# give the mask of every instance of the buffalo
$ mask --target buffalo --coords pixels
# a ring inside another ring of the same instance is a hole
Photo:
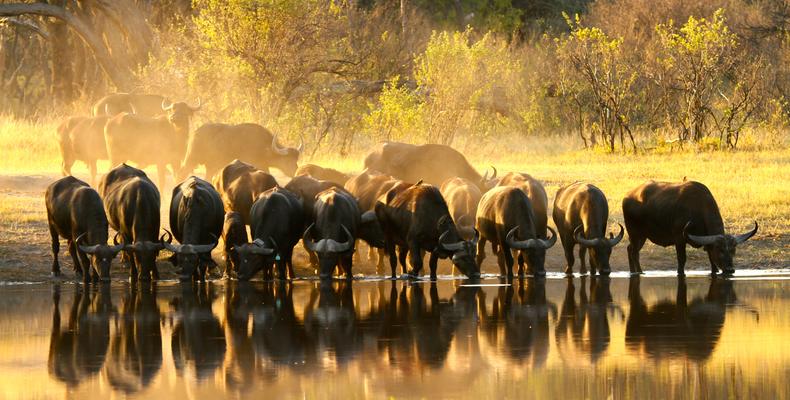
[[[352,262],[355,242],[357,238],[368,236],[368,240],[373,240],[363,231],[375,232],[379,243],[383,244],[383,233],[374,229],[378,226],[375,213],[371,211],[362,214],[356,200],[347,191],[337,188],[329,188],[315,196],[313,222],[304,233],[303,240],[306,248],[318,255],[319,263],[319,272],[321,279],[329,279],[338,264],[344,271],[347,279],[352,279]]]
[[[313,164],[305,164],[298,167],[294,175],[295,176],[300,176],[304,175],[312,177],[318,180],[322,180],[337,183],[343,185],[352,177],[335,169],[323,167]]]
[[[736,246],[751,238],[759,229],[756,221],[752,230],[739,235],[725,234],[723,221],[717,204],[710,190],[702,183],[691,181],[676,183],[649,181],[628,192],[622,203],[624,219],[630,242],[627,249],[631,273],[642,273],[639,257],[639,252],[647,240],[664,247],[674,245],[676,250],[678,275],[683,276],[686,259],[686,243],[696,248],[703,247],[708,254],[713,275],[719,270],[726,274],[734,273],[733,261]]]
[[[226,211],[236,211],[240,213],[244,223],[249,225],[249,214],[251,206],[259,194],[278,186],[276,179],[271,175],[249,164],[236,159],[222,168],[213,178],[214,185],[221,195],[223,202]]]
[[[58,256],[60,246],[59,237],[67,239],[70,253],[74,262],[74,269],[87,283],[92,275],[93,280],[109,280],[111,260],[122,250],[124,244],[107,245],[109,224],[100,195],[86,183],[76,178],[70,176],[57,180],[46,189],[45,199],[49,229],[51,235],[53,260],[52,269],[52,276],[60,275]]]
[[[225,213],[225,218],[223,226],[222,236],[224,245],[223,252],[223,257],[226,262],[224,277],[229,278],[233,275],[238,273],[238,269],[239,261],[237,252],[233,249],[248,242],[248,235],[244,221],[239,213],[234,211],[230,211]]]
[[[122,163],[105,175],[99,185],[104,197],[104,204],[108,214],[109,225],[123,236],[125,257],[130,266],[130,277],[134,279],[138,278],[142,280],[155,279],[159,278],[156,260],[158,254],[164,247],[163,236],[157,239],[160,226],[160,194],[156,187],[150,180],[143,171]]]
[[[526,258],[527,272],[532,275],[545,275],[545,251],[556,243],[556,232],[550,228],[552,235],[550,239],[542,239],[538,233],[535,214],[529,197],[519,188],[512,186],[500,186],[492,189],[483,195],[478,208],[476,226],[481,238],[478,244],[478,264],[485,258],[484,248],[486,240],[491,242],[493,251],[497,254],[500,274],[512,280],[514,260],[511,249],[526,253],[526,257],[519,255],[520,259]],[[524,266],[519,262],[519,276],[524,276]]]
[[[385,202],[376,203],[375,212],[385,234],[393,279],[397,263],[394,246],[408,247],[412,269],[408,272],[411,277],[416,277],[423,267],[422,251],[431,252],[429,263],[431,280],[436,280],[437,263],[439,258],[451,257],[453,263],[462,273],[471,278],[479,278],[479,266],[475,261],[475,257],[478,234],[470,241],[463,240],[443,198],[438,188],[420,182],[399,192],[394,188],[386,193]]]
[[[376,170],[408,182],[416,182],[420,180],[433,185],[440,185],[450,178],[461,177],[477,184],[481,191],[485,191],[495,184],[496,170],[492,167],[494,171],[493,176],[489,177],[487,172],[483,177],[473,168],[461,153],[449,146],[437,144],[414,145],[395,142],[384,142],[373,148],[364,160],[364,167],[372,170]]]
[[[181,244],[175,245],[165,242],[164,247],[174,253],[174,264],[181,268],[179,279],[184,280],[192,279],[205,281],[206,272],[209,266],[214,264],[211,258],[211,250],[216,246],[223,227],[224,217],[222,202],[219,194],[209,182],[193,176],[187,179],[175,187],[172,194],[170,210],[170,226],[175,237]]]
[[[611,271],[609,261],[612,248],[621,241],[624,235],[624,228],[620,224],[620,232],[617,237],[610,233],[610,237],[606,239],[606,229],[609,213],[607,200],[602,191],[594,185],[582,183],[574,183],[558,190],[555,197],[553,215],[553,219],[558,231],[563,247],[567,263],[565,271],[567,275],[572,274],[574,261],[573,249],[575,244],[579,244],[580,273],[586,274],[585,253],[589,248],[591,273],[595,274],[597,269],[602,275],[608,275]]]
[[[272,134],[269,130],[258,124],[248,123],[233,125],[213,123],[203,125],[195,131],[190,138],[187,153],[182,162],[180,176],[185,176],[193,171],[199,165],[205,165],[207,179],[214,175],[220,168],[235,159],[240,159],[250,162],[265,171],[273,167],[278,169],[289,176],[294,176],[297,169],[297,161],[304,148],[303,141],[298,148],[291,148],[283,147],[278,143],[277,136]]]
[[[293,248],[301,238],[304,221],[304,212],[301,200],[298,196],[286,189],[277,187],[262,193],[253,205],[251,212],[251,230],[253,242],[234,247],[239,256],[239,266],[237,274],[239,280],[248,280],[260,270],[264,269],[264,279],[270,279],[272,275],[271,265],[276,262],[279,279],[286,279],[286,266],[289,278],[295,278],[292,263]]]
[[[91,184],[94,186],[97,173],[97,160],[107,160],[107,153],[104,135],[104,128],[109,117],[103,116],[95,117],[72,117],[58,127],[59,145],[62,161],[62,172],[64,176],[71,175],[71,168],[76,160],[85,162],[89,169],[91,178]]]
[[[543,239],[547,239],[548,213],[548,200],[546,192],[541,182],[530,175],[525,173],[511,172],[504,176],[498,181],[497,186],[512,186],[520,189],[529,197],[532,207],[536,233],[538,238]],[[519,254],[518,261],[519,267],[523,269],[524,263],[523,254]]]
[[[182,102],[167,104],[163,101],[160,106],[168,115],[155,118],[126,113],[119,114],[109,119],[104,129],[104,134],[108,156],[111,165],[129,161],[136,163],[141,168],[151,165],[157,166],[159,186],[163,187],[165,180],[166,165],[170,166],[174,176],[175,176],[186,151],[189,134],[190,119],[201,107],[200,103],[195,107]]]
[[[160,104],[167,101],[162,95],[148,94],[120,93],[114,93],[106,96],[97,101],[92,107],[92,115],[96,117],[100,116],[111,117],[123,112],[150,117],[156,117],[164,114]]]
[[[456,177],[449,179],[443,183],[440,190],[447,203],[451,215],[456,222],[465,238],[470,238],[473,234],[476,217],[477,208],[481,198],[482,194],[478,186],[474,183],[463,178]]]

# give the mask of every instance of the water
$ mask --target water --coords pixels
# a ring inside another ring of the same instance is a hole
[[[474,283],[458,280],[442,280],[437,283],[371,280],[325,284],[301,280],[293,284],[214,282],[203,285],[117,283],[87,288],[75,283],[0,286],[0,396],[8,398],[108,398],[113,397],[212,398],[263,396],[270,398],[526,398],[787,398],[790,387],[790,279],[780,273],[725,279],[694,275],[683,280],[661,274],[634,279],[626,277],[526,280],[509,285],[493,278]]]

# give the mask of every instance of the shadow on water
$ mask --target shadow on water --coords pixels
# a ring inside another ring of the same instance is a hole
[[[47,368],[49,379],[75,391],[84,382],[104,382],[110,390],[126,394],[168,393],[159,375],[170,377],[166,385],[184,381],[184,387],[211,387],[224,393],[249,393],[269,387],[287,387],[294,393],[339,374],[348,375],[345,385],[353,387],[359,379],[370,379],[374,389],[392,396],[464,394],[464,384],[493,385],[502,378],[518,382],[526,372],[579,390],[585,379],[593,379],[589,367],[615,374],[614,383],[624,385],[622,393],[631,393],[632,377],[657,386],[667,382],[666,369],[676,360],[697,371],[709,367],[713,378],[725,372],[733,362],[715,356],[730,318],[729,350],[749,331],[758,332],[757,309],[743,305],[736,296],[734,280],[718,278],[636,278],[629,279],[586,277],[558,280],[535,278],[496,283],[493,279],[474,285],[458,280],[431,282],[387,281],[335,282],[212,282],[205,284],[54,285],[52,292],[51,330]],[[787,304],[762,281],[738,282],[752,300],[757,295]],[[429,376],[443,383],[427,392],[414,392]],[[767,315],[780,332],[788,332],[787,318]],[[728,316],[731,308],[753,310],[748,314]],[[737,366],[740,375],[753,365]],[[530,380],[534,386],[543,380]]]

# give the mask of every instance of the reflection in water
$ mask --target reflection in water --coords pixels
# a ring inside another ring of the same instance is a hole
[[[221,365],[224,358],[226,347],[224,332],[218,320],[212,311],[212,302],[215,298],[215,292],[212,284],[203,284],[181,283],[180,288],[180,297],[173,300],[171,304],[174,310],[174,325],[171,337],[172,354],[176,369],[180,374],[187,368],[193,368],[196,379],[200,380],[208,377]]]
[[[50,389],[66,387],[76,397],[108,397],[108,390],[125,394],[182,397],[199,390],[216,390],[230,395],[268,393],[282,397],[328,397],[323,388],[340,397],[466,397],[468,385],[494,397],[518,397],[516,392],[502,391],[502,387],[541,389],[546,396],[607,397],[609,388],[630,398],[648,389],[660,397],[723,397],[748,394],[746,389],[727,387],[729,376],[750,376],[766,362],[776,371],[767,378],[775,383],[787,373],[777,366],[790,357],[780,346],[790,330],[790,322],[782,312],[786,307],[785,283],[739,282],[739,295],[768,315],[760,320],[747,313],[726,314],[737,300],[732,279],[631,278],[628,282],[615,278],[586,277],[565,280],[539,279],[516,280],[511,286],[485,287],[463,285],[463,281],[417,282],[389,281],[365,282],[229,282],[201,284],[140,283],[109,286],[53,286],[52,301],[32,308],[31,314],[42,313],[46,330],[51,328],[47,369],[43,371]],[[0,316],[16,327],[20,321],[0,299]],[[19,338],[7,336],[0,343],[8,348],[19,347]],[[759,336],[762,343],[771,342],[772,351],[756,347],[751,336]],[[749,391],[758,386],[752,377]]]
[[[567,285],[558,323],[555,332],[555,336],[559,352],[588,354],[593,364],[603,355],[609,346],[611,339],[609,317],[610,312],[618,315],[623,319],[623,311],[614,303],[610,290],[610,277],[590,277],[590,296],[588,300],[585,282],[588,277],[582,277],[578,305],[575,299],[575,287],[573,279],[567,279]],[[567,349],[570,345],[574,349]]]
[[[156,283],[146,282],[140,282],[139,289],[137,284],[130,285],[125,291],[120,309],[119,320],[116,331],[112,338],[109,357],[106,367],[107,378],[112,387],[125,393],[135,393],[147,387],[159,371],[162,365],[162,337],[160,325],[161,315],[156,299]]]
[[[504,349],[512,359],[520,361],[529,360],[529,365],[536,367],[542,367],[547,359],[549,348],[549,313],[556,321],[557,317],[556,305],[547,301],[546,296],[546,283],[545,278],[531,278],[517,282],[513,282],[512,286],[500,287],[497,296],[494,301],[490,315],[486,316],[488,339],[495,348]]]
[[[639,275],[629,281],[629,295],[630,311],[626,327],[626,344],[634,351],[645,351],[650,357],[685,356],[692,360],[701,361],[711,356],[720,337],[725,318],[725,305],[734,303],[736,299],[733,286],[734,281],[715,278],[711,279],[707,295],[703,297],[697,297],[688,304],[687,297],[687,286],[685,278],[678,278],[675,301],[663,300],[649,308],[641,296]]]
[[[75,285],[75,292],[66,327],[61,326],[60,304],[61,290],[60,286],[54,287],[53,300],[53,306],[52,329],[49,352],[48,367],[50,375],[70,386],[76,385],[86,378],[96,374],[100,371],[106,357],[110,336],[110,320],[114,311],[110,295],[110,285],[103,284],[98,287],[92,286],[85,288],[79,285]]]

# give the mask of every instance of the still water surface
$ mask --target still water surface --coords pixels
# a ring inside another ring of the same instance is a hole
[[[117,283],[89,288],[74,283],[0,286],[0,396],[8,398],[237,398],[254,396],[272,398],[527,398],[787,398],[790,388],[790,282],[786,276],[759,276],[730,279],[699,277],[590,278],[527,280],[508,286],[490,278],[473,285],[460,279],[431,282],[377,281],[333,282],[300,281],[293,284],[217,282],[202,285]]]

